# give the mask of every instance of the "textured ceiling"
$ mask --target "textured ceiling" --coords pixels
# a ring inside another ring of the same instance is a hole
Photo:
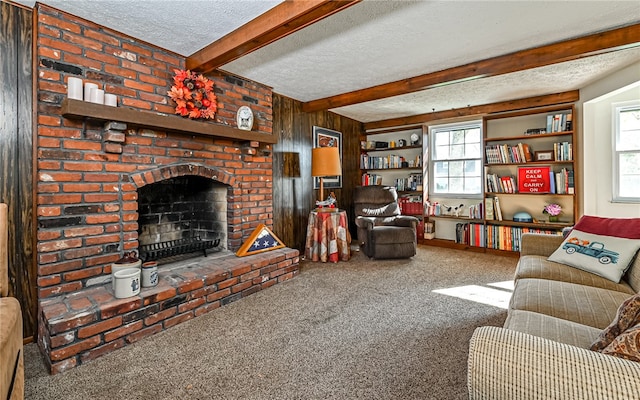
[[[640,22],[640,4],[636,1],[393,1],[366,0],[311,26],[225,65],[222,69],[273,87],[275,92],[302,101],[308,101],[436,71],[516,51]],[[44,3],[183,55],[189,55],[228,33],[279,3],[265,0],[189,0],[138,0],[134,2],[123,0],[43,0]],[[421,92],[334,109],[337,113],[365,122],[488,103],[576,89],[640,60],[639,50],[632,49],[557,65],[440,87]],[[24,5],[33,6],[33,1],[20,0]]]

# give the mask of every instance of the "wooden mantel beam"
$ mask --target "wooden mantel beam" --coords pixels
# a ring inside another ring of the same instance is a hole
[[[209,72],[227,63],[295,32],[357,3],[362,0],[287,0],[273,8],[232,32],[186,58],[186,68],[203,73]]]
[[[304,112],[312,112],[356,104],[401,95],[459,82],[511,73],[573,60],[619,50],[640,46],[640,24],[636,24],[565,41],[499,56],[435,72],[346,93],[303,103],[302,108]]]

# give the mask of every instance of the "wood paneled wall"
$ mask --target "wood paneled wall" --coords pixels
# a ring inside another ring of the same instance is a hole
[[[309,213],[314,207],[319,192],[313,189],[313,181],[311,175],[311,150],[313,146],[313,126],[319,126],[341,132],[343,141],[342,180],[342,189],[332,189],[336,196],[339,208],[348,211],[350,228],[354,235],[354,219],[352,198],[353,188],[360,184],[359,158],[360,154],[360,137],[364,132],[363,123],[326,111],[308,113],[302,112],[302,102],[273,93],[273,134],[278,136],[278,143],[273,146],[273,192],[274,232],[287,246],[304,251],[306,235],[306,230]]]
[[[0,73],[0,202],[7,203],[9,208],[9,266],[10,294],[20,300],[23,312],[24,337],[33,337],[36,332],[36,315],[37,301],[35,288],[37,280],[34,261],[33,188],[33,118],[32,49],[33,38],[32,19],[32,11],[8,4],[4,2],[0,3]]]

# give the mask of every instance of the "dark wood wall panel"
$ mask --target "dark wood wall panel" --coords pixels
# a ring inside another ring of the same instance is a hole
[[[0,144],[0,201],[9,204],[9,278],[11,282],[10,294],[19,299],[22,305],[25,337],[33,337],[36,332],[36,317],[37,301],[35,288],[36,278],[34,258],[33,193],[33,110],[32,11],[1,2],[0,7],[0,18],[2,22],[0,39],[0,82],[2,100],[0,104]]]
[[[312,126],[318,126],[342,132],[343,144],[342,177],[343,185],[341,189],[332,189],[336,196],[339,208],[347,210],[349,216],[350,230],[355,233],[352,198],[353,188],[360,184],[359,156],[360,152],[360,137],[364,132],[363,124],[359,122],[328,111],[306,113],[302,111],[302,102],[273,93],[273,133],[278,136],[278,143],[274,145],[273,199],[274,217],[274,232],[287,246],[304,251],[307,224],[309,212],[315,207],[318,191],[313,189],[313,183],[311,175],[311,151],[313,144]]]

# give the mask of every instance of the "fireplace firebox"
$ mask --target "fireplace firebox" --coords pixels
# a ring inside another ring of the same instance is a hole
[[[156,261],[160,263],[202,255],[206,256],[208,252],[217,252],[227,248],[227,185],[199,176],[186,175],[167,179],[139,188],[138,193],[139,226],[138,230],[140,258],[144,261]]]

